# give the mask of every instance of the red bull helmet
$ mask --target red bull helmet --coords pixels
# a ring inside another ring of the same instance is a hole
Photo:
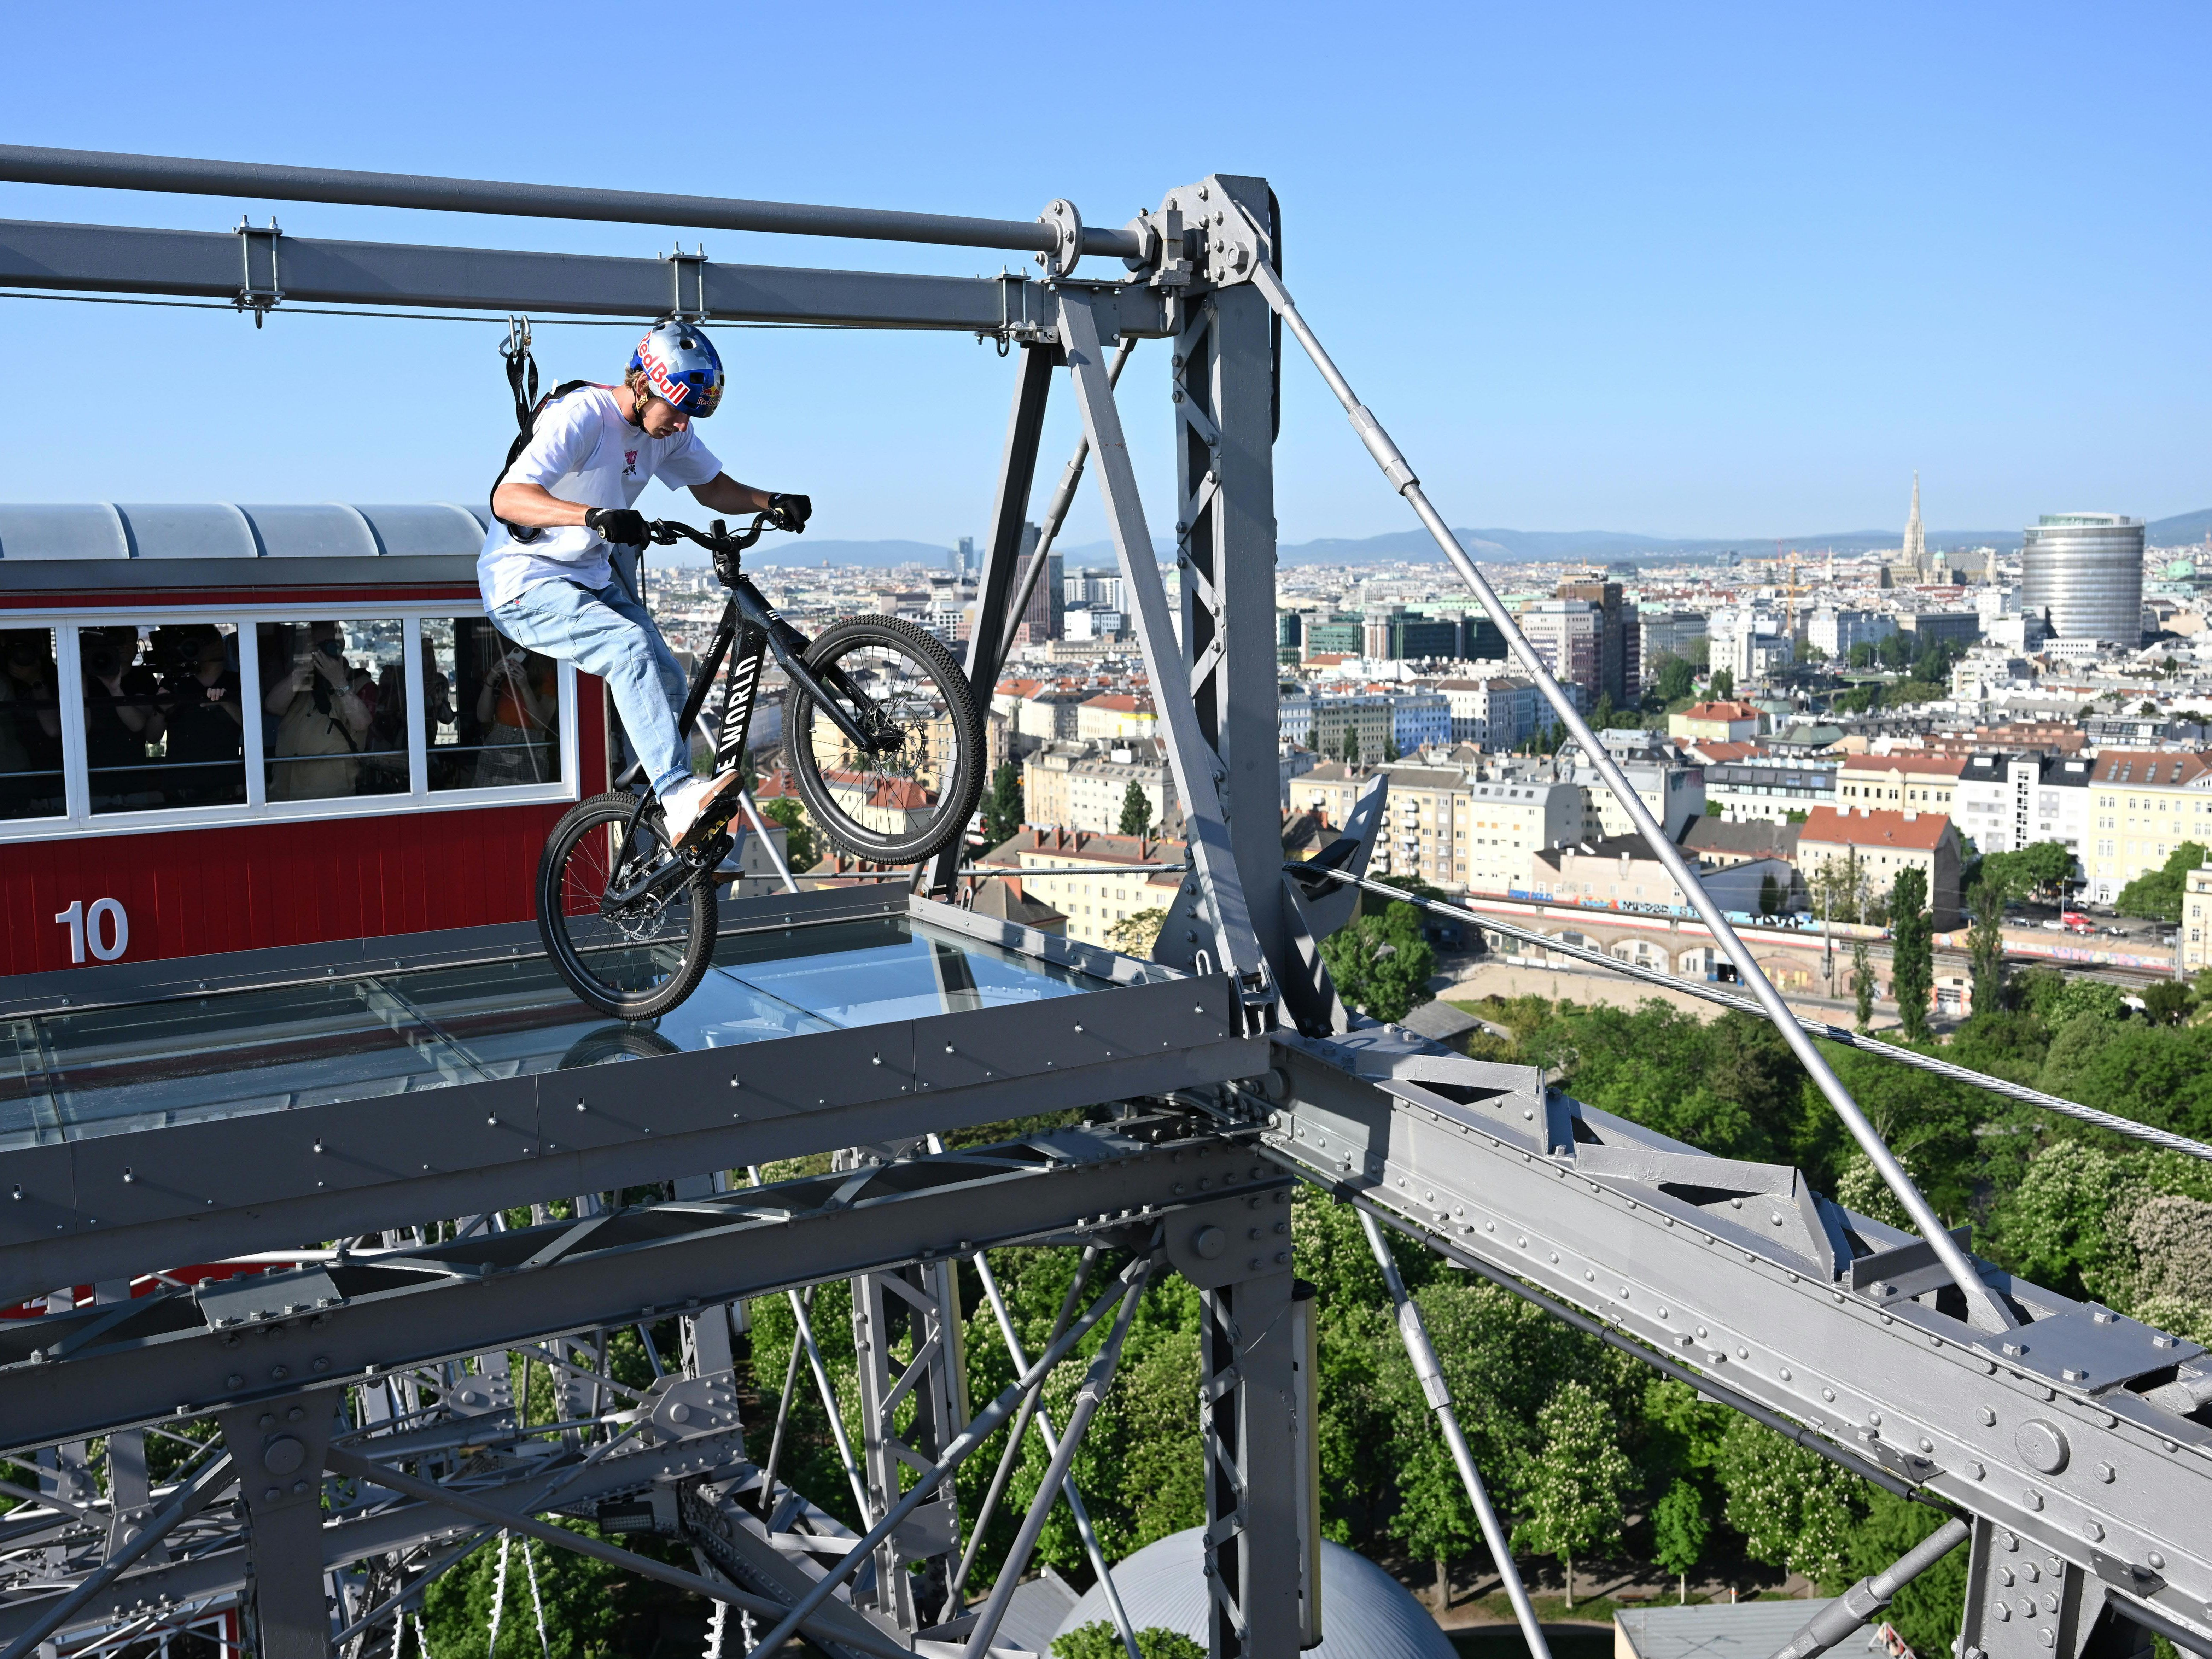
[[[693,420],[714,414],[726,386],[726,374],[716,349],[697,325],[665,321],[648,331],[634,350],[628,367],[644,374],[650,393],[670,404],[678,414]]]

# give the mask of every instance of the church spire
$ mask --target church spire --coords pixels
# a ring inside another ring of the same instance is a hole
[[[1919,483],[1917,470],[1914,475],[1910,516],[1905,531],[1902,562],[1917,567],[1925,565],[1926,557],[1925,540],[1921,514]]]

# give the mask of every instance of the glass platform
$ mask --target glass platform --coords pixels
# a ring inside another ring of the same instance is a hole
[[[542,957],[367,976],[117,1007],[0,1019],[0,1150],[351,1100],[1053,998],[1109,988],[1109,982],[896,915],[725,937],[712,969],[686,1003],[650,1026],[611,1022],[580,1004]]]

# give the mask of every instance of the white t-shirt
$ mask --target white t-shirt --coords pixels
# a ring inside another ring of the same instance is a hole
[[[556,498],[590,507],[630,507],[654,476],[685,488],[708,483],[721,471],[720,465],[689,426],[666,438],[653,439],[623,418],[611,388],[591,385],[557,400],[539,415],[532,438],[501,481],[539,484]],[[488,607],[507,603],[533,585],[560,579],[597,590],[612,581],[608,544],[598,532],[579,526],[546,528],[530,544],[514,543],[505,525],[495,518],[478,560],[479,586]]]

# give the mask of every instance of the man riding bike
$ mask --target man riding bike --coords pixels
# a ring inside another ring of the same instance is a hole
[[[685,848],[697,839],[739,778],[734,769],[707,780],[691,775],[689,737],[678,727],[686,679],[647,611],[615,573],[610,547],[646,544],[647,520],[632,505],[653,477],[684,487],[708,509],[732,514],[765,512],[775,529],[801,531],[811,513],[807,496],[766,492],[729,478],[690,425],[715,411],[726,382],[718,352],[696,325],[668,321],[651,329],[635,348],[620,386],[582,385],[540,404],[531,437],[495,486],[490,502],[495,517],[477,562],[480,586],[489,618],[505,637],[604,678],[664,813],[669,843]]]

